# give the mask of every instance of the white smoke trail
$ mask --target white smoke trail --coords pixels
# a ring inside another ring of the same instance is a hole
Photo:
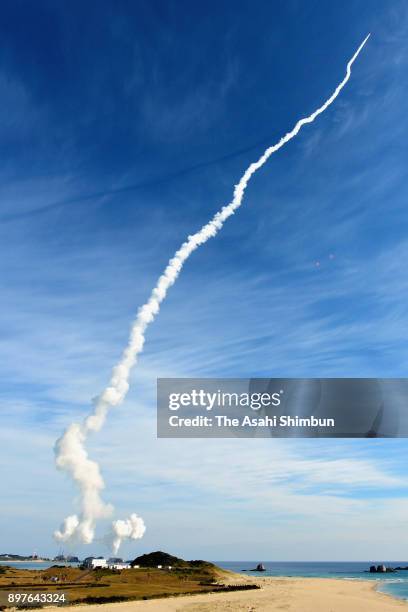
[[[164,272],[160,277],[148,300],[138,311],[136,319],[132,327],[128,344],[118,364],[114,367],[109,385],[95,401],[95,408],[80,426],[75,423],[68,427],[56,444],[55,450],[57,467],[67,472],[78,485],[81,495],[81,516],[72,515],[66,518],[60,530],[53,533],[57,540],[62,541],[75,538],[86,543],[92,542],[97,519],[108,516],[113,509],[103,502],[100,495],[104,485],[97,463],[89,459],[84,446],[88,433],[100,430],[104,423],[109,409],[120,404],[128,393],[130,372],[143,348],[146,329],[158,314],[161,302],[165,299],[168,290],[177,279],[185,262],[196,249],[218,233],[227,219],[241,206],[246,187],[253,174],[264,165],[271,155],[277,151],[298,134],[304,125],[311,123],[331,105],[351,77],[351,68],[370,35],[369,33],[347,64],[346,75],[328,99],[312,114],[299,120],[291,131],[284,135],[277,144],[269,147],[258,160],[249,166],[235,187],[232,201],[215,214],[213,218],[198,231],[187,239],[169,262]],[[126,521],[115,521],[112,525],[112,531],[115,535],[113,548],[117,551],[123,537],[142,537],[145,528],[132,528],[132,516]]]
[[[143,537],[146,528],[142,518],[133,513],[127,520],[121,520],[113,521],[111,534],[108,534],[108,542],[110,545],[114,554],[117,554],[123,539],[137,540]]]

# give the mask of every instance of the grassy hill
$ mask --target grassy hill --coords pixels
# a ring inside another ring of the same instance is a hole
[[[185,560],[161,551],[156,551],[151,553],[142,555],[134,559],[131,564],[133,566],[138,565],[142,568],[157,568],[160,564],[163,568],[170,567],[180,569],[199,569],[203,570],[205,569],[209,570],[216,567],[214,564],[200,560],[187,561]]]
[[[187,594],[226,591],[258,587],[254,584],[248,585],[231,583],[231,574],[210,563],[203,561],[187,561],[157,550],[152,553],[138,557],[133,561],[133,565],[139,565],[140,569],[114,570],[105,569],[87,570],[79,568],[56,566],[43,570],[29,570],[7,567],[0,574],[0,600],[2,593],[13,591],[20,592],[65,592],[70,603],[104,603],[120,601],[157,598]],[[163,569],[158,569],[156,565],[162,565]],[[172,570],[164,569],[170,565]]]

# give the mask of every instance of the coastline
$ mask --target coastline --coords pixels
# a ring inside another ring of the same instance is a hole
[[[142,601],[131,601],[118,603],[64,606],[66,612],[78,612],[79,609],[90,612],[138,612],[142,610],[158,612],[199,612],[248,611],[253,606],[257,611],[278,612],[285,610],[289,612],[340,612],[368,612],[388,612],[408,610],[408,602],[395,598],[391,595],[377,591],[378,583],[369,581],[325,578],[293,578],[277,577],[253,578],[231,573],[230,578],[225,582],[245,584],[254,583],[261,585],[261,590],[239,591],[228,593],[213,593],[172,597]],[[57,607],[46,608],[49,612],[61,609]]]
[[[12,563],[26,563],[24,564],[31,563],[46,563],[50,561],[51,560],[45,559],[0,559],[0,564],[4,564],[6,565]]]

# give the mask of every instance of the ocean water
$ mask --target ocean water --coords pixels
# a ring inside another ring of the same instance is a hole
[[[218,566],[228,570],[253,576],[262,577],[270,576],[275,577],[310,577],[323,578],[354,579],[374,581],[378,583],[378,590],[398,598],[408,600],[408,570],[390,574],[374,574],[366,573],[370,566],[383,564],[389,567],[408,566],[408,561],[381,561],[359,562],[287,562],[265,561],[260,559],[252,562],[244,561],[214,561]],[[259,563],[263,563],[266,570],[265,572],[248,571],[256,567]]]
[[[63,565],[69,567],[77,567],[79,563],[66,563],[54,561],[25,561],[20,562],[4,561],[0,561],[0,567],[5,566],[13,567],[19,569],[24,569],[39,570],[46,569],[54,565]]]

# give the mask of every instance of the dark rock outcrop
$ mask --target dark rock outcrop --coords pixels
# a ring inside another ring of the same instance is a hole
[[[256,566],[257,567],[248,571],[256,571],[260,572],[267,571],[262,563],[260,563]]]
[[[408,569],[408,568],[403,568],[399,567],[395,568],[387,567],[383,564],[376,566],[374,565],[370,566],[369,573],[392,573],[402,569]]]

